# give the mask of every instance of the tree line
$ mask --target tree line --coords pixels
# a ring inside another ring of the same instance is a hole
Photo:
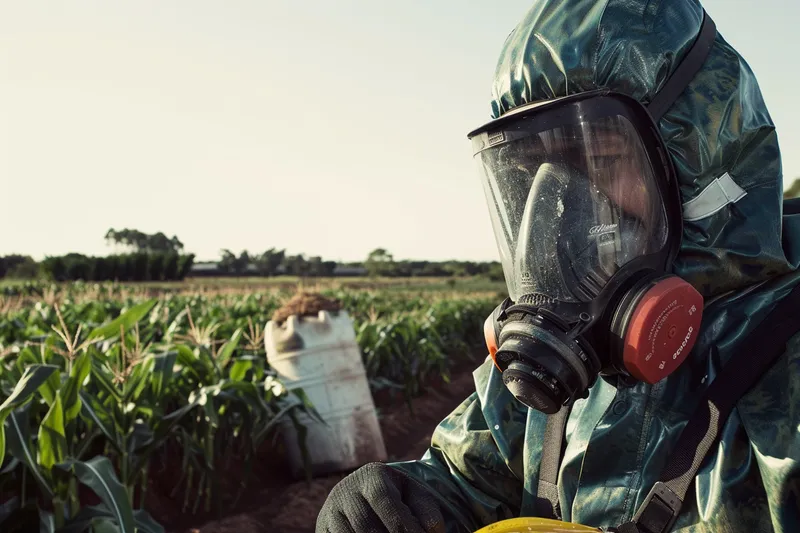
[[[73,253],[62,256],[46,257],[42,262],[37,262],[28,256],[14,255],[0,257],[0,278],[21,279],[46,279],[56,281],[176,281],[184,279],[191,270],[194,259],[193,254],[185,255],[169,252],[140,252],[96,257]]]
[[[194,254],[181,254],[184,245],[176,236],[168,237],[164,233],[147,234],[141,231],[128,229],[116,230],[112,228],[106,233],[105,238],[108,243],[122,249],[122,253],[97,257],[74,253],[58,256],[49,256],[37,263],[32,257],[16,254],[0,258],[0,278],[36,279],[41,278],[57,281],[176,281],[184,279],[190,272],[194,261]]]
[[[398,277],[432,277],[484,275],[494,280],[503,280],[503,273],[499,262],[446,261],[442,262],[428,261],[396,260],[385,248],[374,249],[363,262],[342,263],[304,254],[288,255],[286,251],[271,248],[261,253],[252,254],[246,250],[236,254],[227,249],[221,250],[219,260],[213,263],[194,264],[194,254],[183,254],[184,245],[177,236],[168,237],[162,232],[148,234],[135,229],[111,229],[104,234],[107,244],[123,249],[123,253],[100,257],[94,257],[73,253],[62,256],[47,257],[40,263],[28,256],[17,254],[0,257],[0,278],[34,279],[45,278],[60,281],[80,280],[93,281],[177,281],[189,276],[265,276],[288,275],[303,277],[325,277],[355,275]],[[784,199],[800,198],[800,177],[784,190]]]
[[[74,253],[56,257],[49,257],[40,263],[40,272],[43,277],[57,281],[176,281],[183,280],[190,272],[194,258],[193,254],[185,255],[170,252],[140,252],[136,253],[92,257]]]
[[[335,261],[327,261],[318,256],[288,255],[285,250],[271,249],[255,254],[243,249],[238,255],[227,249],[221,250],[219,262],[204,264],[202,269],[192,272],[192,275],[223,276],[264,276],[287,275],[306,277],[324,277],[348,275],[363,275],[393,277],[424,277],[467,276],[484,275],[494,280],[504,280],[501,265],[497,262],[448,261],[441,262],[427,261],[395,260],[392,254],[382,248],[374,249],[363,262],[340,263]],[[800,197],[800,177],[783,193],[786,199]]]
[[[286,275],[302,277],[367,276],[400,277],[436,277],[485,275],[493,279],[502,280],[502,268],[498,262],[449,261],[395,260],[392,254],[382,248],[373,250],[363,262],[340,262],[324,259],[319,256],[307,256],[303,254],[291,255],[280,249],[270,248],[264,252],[255,254],[243,249],[238,255],[227,249],[221,250],[219,262],[197,264],[191,275],[220,276],[269,276]]]
[[[139,252],[150,253],[180,253],[184,247],[183,243],[175,236],[168,238],[164,233],[160,232],[153,234],[147,234],[138,230],[132,229],[128,229],[116,230],[113,227],[106,232],[105,239],[108,244],[126,247]]]
[[[325,260],[318,256],[290,255],[281,250],[272,249],[260,254],[251,254],[245,250],[237,256],[225,249],[217,263],[194,264],[194,255],[185,255],[172,252],[139,252],[96,257],[73,253],[62,256],[47,257],[39,263],[27,256],[13,255],[0,258],[0,278],[31,279],[47,279],[57,281],[178,281],[187,277],[204,276],[226,277],[233,276],[260,276],[264,277],[285,275],[305,278],[359,276],[405,277],[446,277],[483,275],[493,280],[503,280],[502,268],[498,262],[448,261],[443,262],[402,260],[397,262],[386,250],[373,251],[365,262],[341,262]]]

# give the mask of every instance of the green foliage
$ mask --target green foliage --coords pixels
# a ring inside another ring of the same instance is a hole
[[[249,254],[246,250],[241,252],[239,258],[229,250],[225,249],[221,251],[221,259],[218,265],[220,271],[227,274],[240,275],[244,275],[247,271],[251,261]]]
[[[93,343],[108,339],[101,332],[80,343],[80,327],[73,336],[66,327],[63,318],[56,310],[60,328],[51,325],[52,333],[42,338],[37,355],[30,342],[15,345],[15,350],[4,359],[0,371],[0,394],[7,396],[0,409],[0,420],[4,421],[0,441],[5,441],[4,457],[0,457],[0,484],[17,486],[20,497],[17,516],[24,515],[27,508],[39,508],[40,522],[47,531],[75,530],[74,519],[86,520],[87,509],[81,509],[79,485],[84,485],[102,501],[94,510],[105,515],[109,530],[134,532],[133,501],[108,458],[100,456],[88,457],[91,445],[98,434],[90,418],[83,415],[90,407],[85,403],[87,396],[93,400],[91,374],[93,365],[104,357]],[[15,514],[11,513],[5,520],[13,525]],[[124,316],[119,317],[120,323],[134,322]],[[29,477],[34,483],[28,488],[24,480]],[[140,518],[153,521],[140,512]],[[13,392],[7,393],[13,383]]]
[[[129,253],[98,257],[90,257],[75,253],[47,258],[40,264],[28,256],[12,255],[0,258],[0,278],[27,279],[43,278],[55,281],[180,281],[190,275],[223,276],[265,276],[288,275],[306,278],[332,277],[336,275],[359,275],[368,274],[372,277],[454,277],[483,276],[493,280],[503,280],[497,273],[500,266],[497,262],[450,261],[443,262],[395,260],[387,250],[380,248],[372,251],[364,263],[340,263],[317,256],[286,255],[285,250],[269,249],[259,255],[252,255],[245,249],[237,255],[227,249],[221,250],[221,256],[215,267],[199,269],[192,273],[195,255],[180,253],[184,246],[175,236],[168,238],[161,232],[151,235],[135,230],[115,230],[111,228],[106,235],[106,241],[129,248]],[[336,273],[339,266],[356,270]]]
[[[285,250],[276,250],[275,248],[271,248],[255,258],[255,263],[258,273],[263,276],[271,276],[277,274],[278,268],[283,263],[285,255]]]
[[[488,269],[487,276],[491,281],[504,281],[505,277],[503,269],[501,263],[495,263]]]
[[[17,254],[13,254],[5,257],[0,257],[0,278],[7,277],[17,279],[34,279],[38,276],[39,270],[38,264],[30,257]]]
[[[48,257],[41,263],[41,270],[45,276],[55,281],[171,281],[183,280],[190,269],[194,259],[194,255],[181,255],[171,252],[151,252],[101,257],[90,257],[79,254],[69,254],[65,256]]]
[[[386,250],[382,248],[378,248],[369,253],[364,265],[370,276],[387,276],[392,274],[394,269],[394,260],[392,255]]]
[[[76,304],[65,301],[61,309],[40,305],[0,319],[0,346],[7,346],[0,371],[0,423],[5,419],[4,431],[0,431],[2,483],[20,488],[26,477],[36,483],[21,504],[23,508],[45,500],[49,504],[39,506],[42,519],[59,529],[101,516],[119,531],[134,531],[134,502],[143,503],[150,463],[170,442],[187,443],[182,461],[200,477],[181,481],[188,494],[195,491],[206,508],[210,508],[224,449],[229,446],[238,450],[241,461],[251,463],[259,444],[269,436],[277,421],[295,409],[306,410],[302,400],[281,389],[260,358],[250,362],[244,349],[233,359],[242,337],[240,329],[218,350],[215,341],[198,334],[196,329],[181,326],[190,315],[188,309],[170,311],[164,302],[149,301]],[[89,511],[80,502],[79,484],[92,489],[104,504]],[[109,459],[90,455],[104,449]],[[188,334],[177,339],[180,329]],[[140,520],[153,521],[140,513]],[[239,361],[249,361],[246,370]]]
[[[176,280],[182,280],[188,275],[190,271],[195,257],[193,253],[188,255],[182,255],[178,257],[178,268]],[[171,279],[170,277],[165,279]]]
[[[483,275],[495,280],[497,278],[495,269],[500,267],[500,263],[494,262],[450,261],[439,262],[427,261],[395,261],[392,255],[383,248],[377,248],[370,253],[364,264],[370,276],[399,277],[461,277]]]
[[[304,255],[298,254],[299,255],[287,256],[285,257],[282,264],[287,274],[300,277],[306,277],[309,273],[309,264]]]
[[[184,247],[183,243],[175,236],[169,238],[161,232],[150,235],[134,229],[128,229],[116,230],[112,228],[108,230],[105,236],[106,242],[125,246],[137,252],[179,253]]]
[[[65,286],[24,285],[20,292],[35,300],[0,315],[0,492],[21,495],[2,504],[0,519],[3,530],[27,530],[26,517],[39,516],[35,526],[50,531],[106,531],[164,531],[146,512],[148,479],[166,463],[181,464],[179,479],[169,479],[174,494],[181,496],[185,512],[222,509],[233,504],[245,489],[258,452],[268,446],[280,422],[299,424],[300,412],[315,416],[302,390],[286,390],[266,362],[262,326],[290,294],[278,293],[229,295],[167,294],[146,300],[121,286],[78,283]],[[482,322],[497,302],[491,297],[448,294],[436,297],[410,292],[330,290],[325,295],[339,299],[352,318],[372,392],[411,398],[433,380],[448,380],[453,366],[476,363],[469,357],[474,347],[482,345]],[[232,491],[223,482],[231,478],[241,480]],[[97,496],[94,502],[84,500],[86,489]],[[314,450],[301,450],[304,457]]]

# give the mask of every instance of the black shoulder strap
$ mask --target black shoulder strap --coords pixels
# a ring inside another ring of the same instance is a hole
[[[656,483],[631,521],[617,528],[619,533],[666,533],[670,531],[679,513],[689,487],[708,454],[717,445],[720,433],[737,401],[750,390],[785,351],[788,341],[800,331],[800,284],[785,296],[742,343],[733,356],[710,385],[688,423],[682,431],[674,452],[662,473],[660,481]]]
[[[784,199],[783,205],[783,209],[784,215],[796,215],[800,214],[800,196],[795,198]]]
[[[676,69],[664,85],[647,106],[648,111],[656,124],[664,114],[687,87],[705,62],[716,38],[717,33],[715,23],[704,11],[704,17],[700,32],[692,46]]]
[[[548,416],[545,431],[540,462],[536,504],[537,516],[544,518],[561,519],[561,514],[557,482],[564,446],[564,439],[567,420],[570,412],[570,407],[564,406],[557,413]]]

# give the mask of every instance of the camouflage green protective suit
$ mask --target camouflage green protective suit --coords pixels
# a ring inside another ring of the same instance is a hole
[[[719,33],[702,70],[658,124],[679,176],[682,201],[687,203],[726,171],[747,195],[703,219],[684,223],[682,247],[673,272],[692,283],[706,298],[703,327],[695,348],[677,372],[655,385],[641,384],[625,389],[599,379],[586,400],[578,400],[568,420],[566,449],[558,480],[563,519],[592,526],[615,526],[630,519],[657,479],[699,397],[740,343],[782,297],[800,282],[800,210],[797,205],[782,206],[782,173],[777,134],[751,69]],[[664,83],[697,35],[702,21],[702,6],[690,0],[538,0],[504,43],[494,80],[492,106],[494,118],[523,103],[605,87],[629,94],[646,104]],[[758,384],[740,400],[724,427],[720,444],[698,474],[673,531],[710,532],[800,532],[800,335],[794,336],[786,352]],[[518,403],[507,391],[489,359],[473,373],[476,390],[435,431],[431,447],[421,460],[392,464],[435,490],[451,521],[447,531],[469,531],[504,518],[535,515],[535,500],[545,416]]]

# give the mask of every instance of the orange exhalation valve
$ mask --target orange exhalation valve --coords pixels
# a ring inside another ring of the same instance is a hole
[[[647,291],[637,305],[631,317],[625,336],[623,359],[627,370],[638,380],[653,384],[666,377],[678,368],[693,348],[698,336],[702,318],[703,306],[703,297],[690,284],[676,277],[672,277],[657,283]]]
[[[495,328],[494,313],[492,313],[486,320],[484,324],[484,335],[487,348],[492,359],[496,367],[501,370],[496,360],[496,354],[498,350],[497,341],[497,337]]]

